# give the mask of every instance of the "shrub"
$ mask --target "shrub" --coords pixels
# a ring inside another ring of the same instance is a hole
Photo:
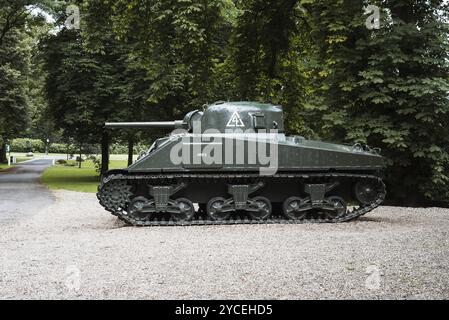
[[[58,143],[52,143],[49,148],[49,152],[52,153],[58,153],[65,154],[67,151],[67,146],[66,144]]]
[[[18,138],[17,139],[13,139],[11,142],[11,152],[30,152],[28,151],[37,152],[45,152],[45,145],[42,141],[38,139]]]
[[[69,161],[67,161],[65,165],[65,166],[72,167],[76,166],[77,164],[75,161],[71,160]]]
[[[127,154],[128,152],[128,148],[126,144],[114,143],[110,145],[110,153],[113,154]],[[143,143],[136,143],[138,144],[134,145],[134,154],[138,154],[143,150],[148,150],[149,146]]]
[[[93,162],[96,169],[96,172],[100,173],[101,171],[101,157],[97,157],[92,155],[88,158]]]
[[[31,150],[32,152],[45,153],[45,144],[42,140],[36,139],[22,138],[18,138],[11,141],[11,152],[28,152]],[[67,151],[67,145],[62,143],[51,143],[47,152],[52,153],[61,153],[65,154]]]
[[[113,154],[127,154],[128,152],[127,146],[122,144],[114,143],[110,145],[110,153]]]

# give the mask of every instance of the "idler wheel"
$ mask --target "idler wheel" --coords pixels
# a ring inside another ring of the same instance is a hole
[[[304,199],[297,197],[291,197],[287,199],[286,199],[283,204],[283,211],[285,216],[291,219],[296,220],[301,220],[305,219],[310,208],[309,204],[306,203]]]
[[[149,204],[149,200],[146,198],[142,196],[138,196],[132,200],[128,207],[128,215],[138,220],[150,219],[151,218],[153,214],[149,212],[144,212],[144,207]]]
[[[251,208],[251,209],[255,209],[259,211],[249,211],[249,214],[253,219],[258,220],[264,220],[268,218],[271,215],[272,211],[272,206],[270,200],[265,197],[259,196],[252,199],[251,199],[255,205],[256,206]]]
[[[377,188],[373,182],[366,180],[361,180],[356,183],[354,187],[354,190],[356,198],[361,204],[365,205],[369,205],[375,202],[377,198],[378,194]]]
[[[217,221],[229,219],[231,212],[229,211],[223,212],[222,210],[224,205],[226,201],[226,199],[222,197],[215,197],[210,200],[207,205],[207,213],[210,218]]]
[[[180,198],[175,200],[175,202],[178,208],[179,212],[175,213],[171,213],[171,216],[173,220],[178,221],[187,221],[191,220],[194,216],[195,212],[194,205],[189,199],[184,198]]]

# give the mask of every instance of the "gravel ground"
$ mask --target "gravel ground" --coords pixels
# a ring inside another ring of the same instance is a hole
[[[264,225],[242,226],[163,227],[145,228],[127,227],[103,210],[97,203],[95,195],[57,190],[55,203],[48,208],[10,224],[0,225],[0,299],[25,298],[56,299],[60,298],[177,299],[373,299],[381,298],[394,299],[449,299],[449,210],[438,208],[421,209],[382,207],[356,222],[327,225]]]

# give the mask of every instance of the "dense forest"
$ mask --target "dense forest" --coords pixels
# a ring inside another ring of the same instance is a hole
[[[347,143],[362,143],[381,148],[388,161],[386,176],[390,199],[406,204],[449,203],[449,3],[442,0],[130,0],[41,1],[36,0],[0,0],[0,162],[5,160],[7,142],[14,138],[25,137],[84,146],[100,145],[102,125],[105,121],[142,121],[178,119],[187,111],[218,100],[246,100],[275,103],[284,106],[289,134],[298,134],[311,138]],[[129,131],[114,138],[131,145],[150,138]],[[380,9],[379,21],[370,29],[367,24],[376,12],[372,7]]]

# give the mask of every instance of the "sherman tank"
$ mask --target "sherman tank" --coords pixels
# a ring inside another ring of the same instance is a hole
[[[141,155],[138,160],[126,169],[109,171],[103,175],[97,194],[100,204],[108,211],[128,224],[140,226],[275,223],[317,223],[346,222],[357,218],[371,211],[381,204],[385,198],[386,190],[381,177],[384,161],[378,149],[359,144],[347,145],[310,140],[300,136],[287,136],[284,131],[284,114],[281,106],[249,102],[218,102],[188,113],[183,120],[165,122],[139,122],[105,123],[105,129],[138,129],[165,128],[171,130],[170,134],[155,141],[148,151]]]

